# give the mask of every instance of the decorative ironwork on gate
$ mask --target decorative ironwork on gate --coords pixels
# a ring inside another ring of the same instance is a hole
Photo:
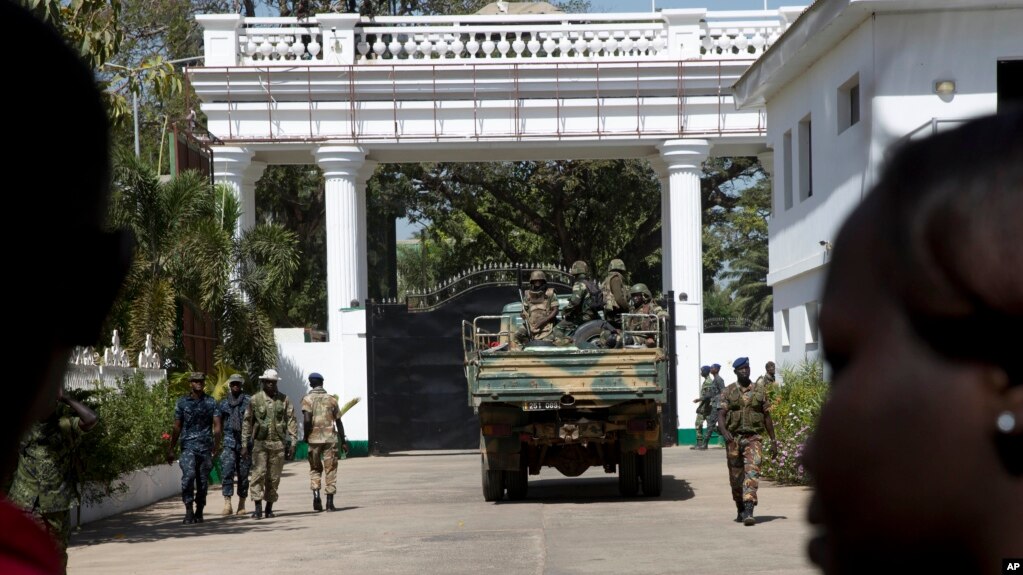
[[[526,284],[530,273],[535,270],[542,270],[546,275],[549,286],[570,289],[574,280],[567,268],[559,264],[549,263],[514,264],[510,263],[487,263],[482,265],[473,267],[434,286],[423,290],[413,290],[405,296],[404,300],[410,312],[425,312],[434,310],[452,300],[477,289],[494,286],[521,286]],[[392,304],[401,303],[397,298],[381,300],[381,304]]]

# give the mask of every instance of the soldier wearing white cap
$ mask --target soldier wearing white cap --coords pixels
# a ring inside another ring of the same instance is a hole
[[[277,491],[285,459],[290,459],[294,456],[293,449],[297,442],[297,424],[292,403],[285,395],[277,390],[278,374],[275,369],[268,369],[259,377],[263,389],[251,398],[242,427],[242,457],[248,456],[248,444],[252,443],[252,464],[249,490],[255,509],[251,517],[257,519],[274,517],[272,508],[278,497]],[[262,503],[265,499],[266,503],[265,514]]]

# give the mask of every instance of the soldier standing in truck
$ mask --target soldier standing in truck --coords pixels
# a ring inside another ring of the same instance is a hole
[[[523,308],[521,313],[523,320],[523,325],[516,331],[515,340],[521,347],[532,341],[547,341],[552,342],[554,338],[554,322],[557,316],[559,305],[554,289],[547,287],[547,278],[543,271],[537,270],[530,274],[530,289],[525,292],[523,299]]]

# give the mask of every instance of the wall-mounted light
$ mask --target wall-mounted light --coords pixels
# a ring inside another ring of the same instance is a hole
[[[688,301],[688,296],[686,292],[681,292],[679,295],[679,301],[684,302]]]
[[[830,241],[826,240],[819,240],[819,245],[823,247],[826,252],[830,252],[832,249],[832,244]]]
[[[953,80],[937,80],[934,84],[934,93],[940,96],[949,97],[956,93],[956,82]]]

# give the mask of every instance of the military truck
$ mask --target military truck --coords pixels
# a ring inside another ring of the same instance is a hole
[[[472,322],[463,321],[463,344],[469,403],[479,415],[482,487],[485,500],[520,499],[527,496],[529,475],[536,475],[547,465],[572,478],[592,467],[602,467],[606,473],[618,473],[618,489],[623,496],[647,495],[659,496],[662,488],[661,415],[667,396],[669,361],[667,346],[670,319],[644,315],[624,314],[618,348],[606,349],[595,345],[604,327],[602,319],[588,322],[576,330],[573,345],[557,346],[538,341],[519,348],[512,339],[520,319],[521,303],[505,305],[501,315],[476,317]],[[634,342],[652,342],[653,347],[640,344]]]

